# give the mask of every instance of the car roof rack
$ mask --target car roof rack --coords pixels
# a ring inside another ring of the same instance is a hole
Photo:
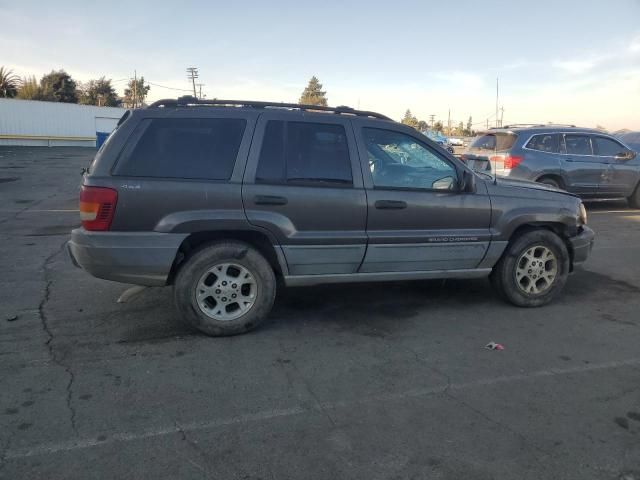
[[[391,120],[390,118],[377,112],[357,110],[347,106],[330,107],[313,105],[289,103],[268,102],[262,101],[238,100],[215,99],[211,100],[203,99],[198,99],[192,96],[183,96],[176,99],[167,99],[159,100],[151,104],[148,108],[167,108],[190,107],[222,106],[235,107],[266,108],[296,109],[303,111],[317,111],[375,118],[385,120]]]

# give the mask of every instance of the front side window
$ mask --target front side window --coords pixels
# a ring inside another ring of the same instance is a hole
[[[565,138],[566,154],[582,155],[593,155],[590,137],[586,135],[582,135],[566,134]]]
[[[536,135],[531,138],[525,147],[529,149],[536,150],[549,153],[559,153],[559,136],[556,134],[539,134],[541,135]]]
[[[627,150],[624,146],[612,139],[606,137],[594,136],[595,144],[597,149],[598,155],[603,156],[614,157],[627,152]]]
[[[199,118],[170,118],[165,119],[145,119],[136,128],[132,137],[138,140],[126,148],[121,159],[116,166],[115,175],[142,177],[200,179],[223,180],[229,179],[233,170],[246,124],[245,119]]]
[[[345,130],[342,125],[301,122],[272,121],[267,122],[256,174],[256,181],[260,183],[324,184],[352,185],[352,172]]]
[[[373,183],[375,187],[406,188],[415,188],[435,190],[453,190],[456,184],[457,174],[453,165],[433,151],[424,146],[411,136],[400,132],[371,128],[364,128],[363,131]]]

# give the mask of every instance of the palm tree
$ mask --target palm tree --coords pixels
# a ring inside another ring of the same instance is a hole
[[[19,77],[13,73],[13,71],[5,68],[4,66],[0,66],[0,98],[12,98],[16,96],[18,90],[19,82]]]

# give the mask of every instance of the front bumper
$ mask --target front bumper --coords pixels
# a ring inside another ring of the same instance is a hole
[[[586,226],[582,226],[582,231],[577,235],[569,239],[571,244],[573,253],[572,258],[573,262],[572,263],[574,267],[586,261],[593,247],[595,238],[595,234],[593,230]]]
[[[91,232],[80,228],[72,231],[71,239],[67,244],[67,250],[74,265],[83,269],[95,277],[119,282],[149,286],[161,286],[165,285],[179,247],[188,234],[175,234],[151,232]]]

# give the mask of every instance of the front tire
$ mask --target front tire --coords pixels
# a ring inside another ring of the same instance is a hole
[[[188,325],[208,335],[215,336],[223,336],[244,333],[257,327],[268,315],[274,302],[276,290],[276,281],[274,272],[268,262],[257,250],[245,243],[228,241],[209,245],[196,251],[181,267],[176,276],[174,287],[174,303],[183,321]]]
[[[560,189],[562,188],[559,182],[556,180],[552,178],[546,177],[547,178],[542,178],[537,181],[539,183],[547,185],[556,188]]]
[[[640,184],[638,184],[635,189],[633,194],[627,199],[630,207],[636,209],[640,209]]]
[[[538,307],[549,303],[560,293],[566,282],[570,267],[570,260],[566,245],[560,237],[551,231],[541,229],[527,232],[523,234],[510,243],[504,255],[496,265],[491,275],[492,284],[500,296],[512,304],[522,307]]]

